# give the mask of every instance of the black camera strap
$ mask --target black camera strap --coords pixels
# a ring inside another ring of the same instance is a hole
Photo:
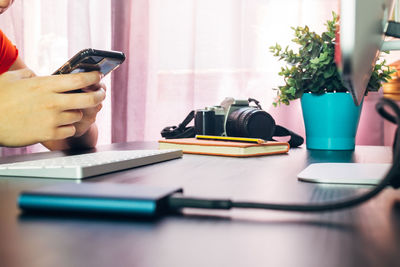
[[[161,132],[161,136],[167,139],[182,138],[188,138],[195,137],[195,131],[194,126],[191,126],[187,127],[187,125],[193,120],[195,113],[193,109],[178,126],[168,126],[164,128]]]
[[[279,125],[276,125],[275,130],[273,136],[283,137],[284,136],[290,136],[290,140],[288,142],[291,148],[297,147],[303,144],[304,142],[304,138],[297,134],[292,131],[291,131],[284,127]]]
[[[187,126],[193,119],[195,115],[195,111],[193,109],[178,126],[168,126],[164,128],[161,132],[161,136],[166,139],[185,138],[191,138],[195,137],[195,131],[194,126]],[[290,136],[290,140],[288,142],[291,148],[297,147],[303,144],[304,140],[301,136],[291,131],[284,127],[279,125],[275,125],[275,130],[273,136],[282,137],[286,136]],[[275,140],[271,138],[269,141]]]

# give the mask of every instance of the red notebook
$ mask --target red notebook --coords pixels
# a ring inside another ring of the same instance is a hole
[[[268,141],[261,144],[242,142],[221,141],[211,140],[201,140],[194,138],[182,138],[180,139],[171,139],[159,140],[159,149],[181,149],[185,153],[195,154],[214,155],[224,156],[243,157],[259,156],[266,155],[287,153],[289,150],[289,144],[285,142]]]

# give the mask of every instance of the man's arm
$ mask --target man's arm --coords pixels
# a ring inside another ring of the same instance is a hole
[[[14,63],[13,63],[9,69],[9,71],[21,69],[23,69],[27,68],[27,67],[20,57],[18,56]]]
[[[84,123],[78,122],[74,124],[77,129],[77,132],[75,136],[60,140],[54,140],[42,142],[42,146],[43,145],[50,150],[62,150],[71,149],[92,148],[96,146],[98,138],[98,129],[94,121],[97,112],[101,109],[101,104],[99,106],[89,110],[82,110],[83,116],[82,120],[85,120],[85,113],[89,113],[89,118],[85,121],[86,125],[81,125]],[[18,57],[9,70],[17,70],[27,68],[26,64],[22,60],[19,56]],[[95,88],[99,89],[101,88],[105,89],[104,84],[98,84]],[[79,131],[79,130],[84,128],[85,132]],[[87,124],[90,124],[89,128],[87,128]]]

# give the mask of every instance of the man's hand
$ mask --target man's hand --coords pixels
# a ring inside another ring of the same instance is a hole
[[[34,77],[33,72],[28,69],[20,69],[22,70],[10,71],[0,75],[0,146],[23,146],[50,140],[58,140],[67,138],[79,134],[83,134],[83,129],[87,127],[88,123],[78,124],[84,117],[93,119],[93,111],[99,109],[101,103],[105,97],[105,92],[100,85],[98,90],[87,90],[81,93],[64,93],[66,92],[90,86],[99,83],[101,77],[99,72],[94,72],[38,77]]]
[[[80,137],[88,131],[92,124],[94,124],[96,120],[97,113],[101,110],[102,106],[101,102],[97,106],[91,107],[84,109],[81,110],[82,114],[83,115],[81,120],[73,124],[75,126],[76,132],[74,136],[75,137]],[[105,85],[102,83],[98,83],[82,89],[83,92],[95,92],[100,90],[104,92],[105,94],[106,89]]]

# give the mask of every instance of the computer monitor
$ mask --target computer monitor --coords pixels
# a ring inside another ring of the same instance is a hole
[[[344,84],[352,94],[355,104],[359,105],[363,99],[370,77],[383,45],[388,20],[391,18],[395,0],[342,0],[340,4],[340,40],[336,52],[335,59]]]

